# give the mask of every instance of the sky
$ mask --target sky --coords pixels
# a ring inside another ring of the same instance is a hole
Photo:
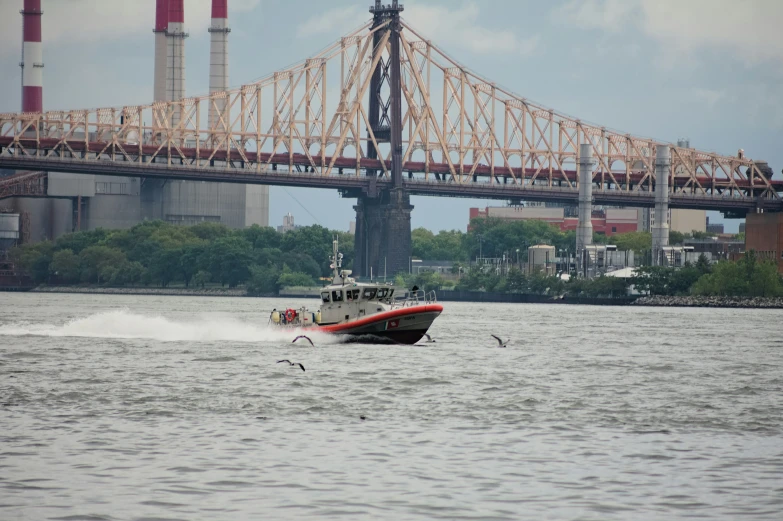
[[[783,155],[783,0],[406,0],[403,17],[411,25],[468,68],[525,97],[574,117],[624,132],[671,142],[686,136],[695,148],[732,155],[741,147],[749,158],[768,161],[780,179]],[[97,0],[43,0],[44,78],[44,107],[49,110],[118,106],[146,103],[152,100],[154,0],[113,1]],[[236,86],[256,80],[310,56],[370,19],[368,0],[230,0],[230,84]],[[341,200],[336,191],[271,187],[270,225],[279,225],[287,211],[294,214],[297,224],[318,224],[345,231],[353,217],[354,200]],[[21,102],[21,0],[0,0],[0,112],[18,112]],[[185,0],[187,94],[198,95],[208,93],[210,0]],[[503,204],[491,201],[413,196],[413,226],[437,230],[467,229],[469,207]],[[726,221],[727,231],[736,231],[738,220]],[[711,221],[721,220],[720,214],[710,212]]]

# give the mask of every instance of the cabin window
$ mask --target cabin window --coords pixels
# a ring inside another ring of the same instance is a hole
[[[343,300],[343,294],[342,290],[336,290],[332,292],[332,301],[335,302],[342,302]]]
[[[367,300],[370,300],[374,299],[377,293],[377,288],[366,288],[365,290],[364,288],[363,298]]]
[[[347,301],[358,300],[360,292],[359,288],[354,290],[346,290],[346,297]]]
[[[383,299],[387,297],[389,293],[389,289],[387,288],[382,288],[378,289],[378,300]]]
[[[329,303],[330,301],[330,296],[328,291],[321,293],[322,301],[325,303]]]

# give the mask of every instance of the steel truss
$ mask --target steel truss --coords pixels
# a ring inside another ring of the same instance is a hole
[[[232,172],[273,184],[284,173],[325,178],[372,173],[372,182],[391,182],[392,151],[388,138],[374,132],[385,132],[387,107],[367,108],[378,93],[369,91],[374,73],[389,82],[392,25],[388,21],[374,25],[369,23],[305,61],[240,88],[182,100],[116,108],[12,114],[0,114],[0,164],[35,158],[35,164],[55,171],[61,162],[90,164],[121,164],[124,174],[162,167],[183,168],[190,172],[229,171],[223,177],[228,180]],[[770,181],[771,173],[741,154],[734,157],[675,146],[594,126],[533,103],[469,71],[403,21],[399,30],[402,101],[402,171],[408,173],[405,183],[432,186],[428,193],[450,195],[461,187],[468,191],[509,193],[511,187],[577,192],[577,154],[581,144],[590,143],[597,166],[593,175],[594,193],[653,194],[655,181],[654,161],[657,146],[671,146],[670,192],[674,197],[779,202],[783,185]],[[381,121],[371,122],[373,112],[381,109]]]

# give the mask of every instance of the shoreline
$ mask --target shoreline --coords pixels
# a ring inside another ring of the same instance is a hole
[[[581,297],[553,297],[541,295],[524,294],[442,290],[437,292],[438,300],[444,302],[507,303],[619,306],[657,307],[693,307],[716,308],[773,309],[783,309],[783,298],[767,297],[736,297],[652,296],[609,298]],[[266,294],[254,296],[247,295],[245,288],[234,289],[218,288],[205,289],[179,288],[128,288],[61,286],[43,286],[28,289],[24,292],[59,294],[89,294],[149,296],[189,296],[212,297],[268,298],[289,299],[318,298],[312,295],[298,292],[291,292],[287,294]]]
[[[654,307],[691,307],[714,308],[734,308],[757,309],[783,309],[783,298],[779,297],[745,297],[693,296],[644,296],[636,300],[633,305],[637,306]]]

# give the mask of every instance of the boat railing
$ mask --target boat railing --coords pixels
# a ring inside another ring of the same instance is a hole
[[[392,303],[392,308],[401,308],[427,304],[436,303],[437,299],[436,294],[434,290],[427,292],[423,290],[418,290],[416,291],[410,291],[405,294],[405,296],[395,299]]]

